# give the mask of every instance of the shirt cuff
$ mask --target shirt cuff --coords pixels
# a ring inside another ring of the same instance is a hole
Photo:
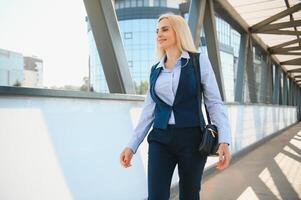
[[[134,152],[132,153],[136,154],[137,150],[139,145],[136,145],[138,144],[132,141],[131,141],[125,146],[129,148]]]

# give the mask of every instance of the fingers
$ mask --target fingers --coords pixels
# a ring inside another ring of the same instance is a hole
[[[120,162],[122,166],[126,168],[131,166],[131,162],[130,164],[131,159],[129,155],[128,155],[124,152],[122,152],[120,156]]]
[[[230,154],[228,153],[225,159],[225,165],[226,167],[229,166],[231,158]]]
[[[223,152],[219,152],[219,161],[223,161],[224,157],[223,159]]]
[[[219,161],[217,165],[217,169],[222,170],[228,167],[229,163],[229,161],[230,161],[228,156],[224,156],[224,159]]]
[[[216,167],[218,170],[222,170],[228,167],[230,163],[231,157],[230,153],[229,153],[228,149],[221,148],[220,147],[218,152],[219,154],[219,160],[217,164],[216,163]]]

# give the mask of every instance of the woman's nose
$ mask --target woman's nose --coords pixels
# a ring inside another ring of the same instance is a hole
[[[160,31],[157,32],[157,36],[159,39],[162,35],[162,32]]]
[[[163,39],[162,38],[162,34],[160,32],[157,36],[157,40]]]

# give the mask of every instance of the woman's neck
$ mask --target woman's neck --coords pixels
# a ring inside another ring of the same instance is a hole
[[[177,48],[169,48],[171,49],[167,49],[166,52],[167,59],[166,62],[170,63],[174,63],[180,56],[181,55],[181,51]]]
[[[174,49],[170,49],[166,50],[166,57],[165,64],[166,68],[170,69],[170,67],[171,69],[177,59],[181,56],[181,51],[177,48],[172,48]]]

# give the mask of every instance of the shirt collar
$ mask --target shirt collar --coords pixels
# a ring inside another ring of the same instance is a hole
[[[189,59],[190,57],[187,51],[183,50],[180,56],[177,60],[180,60],[182,58]],[[164,61],[166,57],[166,55],[164,55],[162,59],[160,61],[156,68],[156,69],[160,67],[166,68],[164,66]]]

